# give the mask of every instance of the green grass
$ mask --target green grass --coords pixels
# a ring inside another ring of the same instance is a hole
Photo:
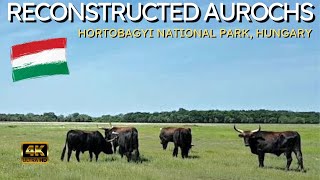
[[[80,155],[81,163],[77,162],[73,153],[71,158],[71,162],[60,161],[60,156],[65,140],[66,132],[71,129],[97,130],[97,124],[69,124],[64,126],[60,125],[35,125],[17,124],[13,125],[5,124],[0,124],[0,131],[1,142],[0,151],[0,179],[76,179],[191,179],[282,179],[298,180],[305,179],[320,179],[320,132],[319,125],[262,125],[262,130],[271,130],[275,131],[292,130],[298,131],[302,137],[302,149],[306,173],[296,172],[297,162],[295,155],[289,172],[284,171],[286,160],[283,154],[279,157],[267,153],[265,160],[265,168],[258,168],[258,160],[256,155],[251,154],[249,148],[245,147],[242,139],[238,138],[237,134],[233,129],[232,125],[192,126],[193,144],[195,145],[190,154],[192,158],[183,160],[180,155],[179,149],[179,158],[173,158],[172,153],[173,145],[169,144],[167,151],[163,151],[158,137],[160,125],[136,125],[139,132],[140,152],[144,160],[142,164],[127,163],[125,158],[121,159],[118,154],[112,155],[100,154],[98,162],[89,162],[89,158],[88,151]],[[45,141],[49,142],[49,164],[40,164],[27,165],[20,162],[20,143],[26,141]],[[250,125],[238,125],[242,129],[255,129],[258,125]]]

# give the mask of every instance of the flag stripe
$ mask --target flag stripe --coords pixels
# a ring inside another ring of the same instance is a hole
[[[52,39],[37,41],[27,43],[18,45],[12,46],[11,53],[11,61],[15,61],[18,58],[22,56],[28,55],[40,52],[46,50],[54,49],[55,48],[66,48],[66,43],[67,39],[65,38],[55,38],[57,39]]]
[[[18,58],[13,61],[11,61],[13,69],[14,68],[22,68],[26,67],[31,66],[42,64],[51,63],[62,61],[66,61],[66,49],[50,49],[52,50],[47,50],[39,52],[40,53],[32,54],[24,56]]]
[[[38,77],[54,75],[61,74],[59,75],[69,74],[68,66],[66,61],[62,61],[62,62],[46,64],[41,64],[33,66],[27,67],[28,68],[13,69],[12,77],[14,82],[17,81],[30,78],[34,78]]]

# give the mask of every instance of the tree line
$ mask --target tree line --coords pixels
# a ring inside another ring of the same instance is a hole
[[[272,123],[295,124],[320,124],[320,112],[302,112],[282,111],[260,110],[232,110],[228,111],[214,110],[205,110],[201,111],[197,110],[188,110],[181,108],[177,111],[147,113],[149,112],[138,112],[114,115],[103,115],[100,117],[94,117],[84,114],[74,113],[66,116],[62,115],[57,115],[52,112],[45,113],[40,115],[31,113],[27,114],[0,114],[0,121],[8,121],[15,122],[19,121],[30,122],[127,122],[150,123]]]

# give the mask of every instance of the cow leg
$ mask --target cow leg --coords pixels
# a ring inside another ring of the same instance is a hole
[[[288,171],[292,161],[292,152],[290,151],[291,152],[286,152],[286,156],[287,160],[286,170]]]
[[[259,167],[264,167],[264,161],[265,153],[261,152],[259,152],[258,157],[259,163]]]
[[[80,155],[80,151],[78,149],[76,152],[76,158],[78,162],[80,162],[79,155]]]
[[[184,160],[185,156],[185,148],[181,147],[180,148],[181,152],[181,156]]]
[[[300,169],[300,171],[305,171],[304,168],[303,163],[303,159],[302,155],[301,150],[294,150],[294,152],[298,161],[298,169]]]
[[[189,150],[191,149],[187,148],[186,147],[185,156],[187,158],[189,157],[188,153],[189,155]]]
[[[120,145],[119,148],[119,153],[121,156],[121,158],[123,158],[124,152],[123,153],[123,149]]]
[[[174,147],[173,153],[173,157],[177,157],[178,153],[178,145],[175,144]]]
[[[118,144],[115,142],[113,142],[114,153],[116,153],[116,151]]]
[[[72,153],[72,149],[68,148],[68,159],[67,159],[69,163],[69,161]]]
[[[184,154],[185,158],[188,158],[188,154],[189,152],[188,148],[185,148],[184,150]]]
[[[140,150],[136,149],[134,151],[134,161],[136,161],[137,162],[140,158],[139,159],[140,155],[139,151]]]
[[[132,157],[132,153],[130,152],[128,152],[126,153],[127,161],[130,162]]]
[[[89,151],[90,158],[90,162],[92,162],[92,158],[93,156],[92,151]]]
[[[184,146],[181,150],[183,154],[184,158],[188,158],[189,148],[185,146],[185,148]]]
[[[116,148],[115,144],[113,148],[114,148],[114,153],[116,153],[117,146]]]
[[[95,151],[96,163],[98,161],[99,153],[96,153]]]

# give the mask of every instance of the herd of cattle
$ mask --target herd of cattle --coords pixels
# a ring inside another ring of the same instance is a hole
[[[105,132],[105,137],[98,131],[94,131],[72,130],[68,131],[64,147],[62,151],[61,160],[63,161],[67,147],[68,151],[68,155],[67,160],[69,161],[73,150],[76,151],[76,157],[77,161],[80,161],[79,154],[89,150],[90,160],[91,162],[94,154],[97,162],[100,153],[103,152],[107,154],[111,154],[116,153],[118,147],[118,152],[122,158],[125,154],[128,162],[131,161],[139,162],[140,158],[139,148],[138,131],[135,127],[113,127],[109,128],[102,128]],[[233,126],[235,131],[239,132],[239,137],[243,138],[245,146],[249,146],[252,153],[258,155],[259,167],[264,167],[264,161],[265,153],[270,153],[279,156],[285,154],[287,161],[286,170],[288,170],[292,161],[292,152],[296,155],[298,162],[298,169],[304,171],[301,147],[301,141],[299,133],[294,131],[277,132],[267,131],[261,131],[261,127],[255,130],[249,131],[244,131]],[[168,143],[173,142],[174,144],[173,157],[177,157],[178,153],[178,148],[180,147],[182,158],[188,158],[189,151],[192,147],[192,134],[190,128],[184,128],[166,127],[164,128],[160,128],[160,134],[159,136],[163,149],[166,150]]]

